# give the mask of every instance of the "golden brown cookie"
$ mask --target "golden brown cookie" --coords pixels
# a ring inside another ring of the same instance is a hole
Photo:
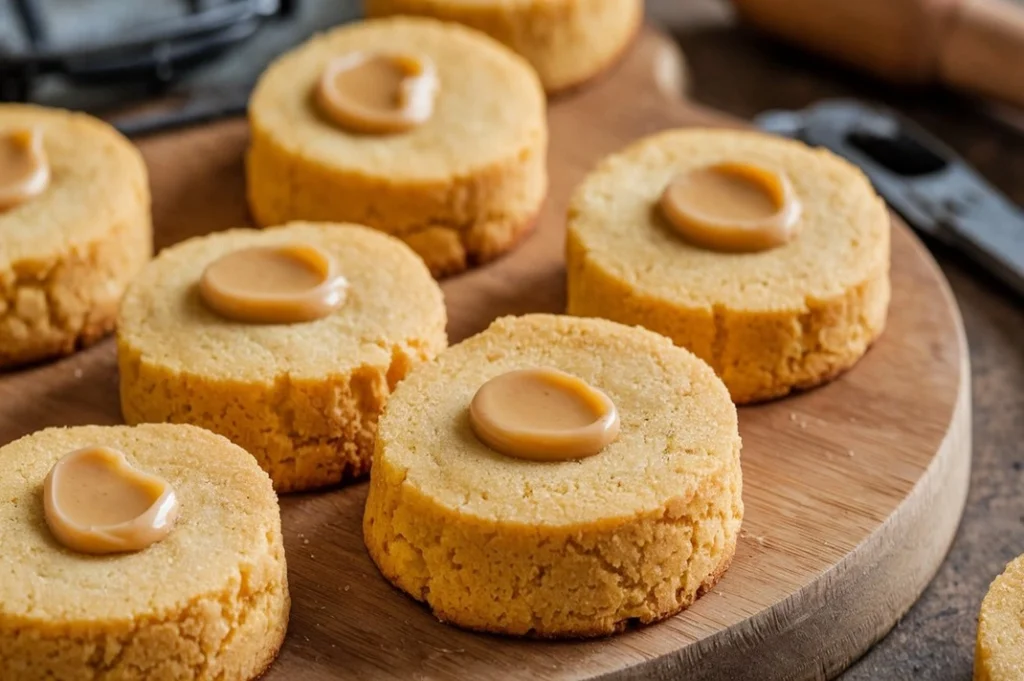
[[[521,58],[488,37],[465,27],[422,18],[393,18],[348,25],[316,37],[277,60],[261,78],[250,103],[251,144],[247,159],[249,204],[258,223],[268,226],[296,219],[363,223],[401,238],[421,256],[435,275],[451,274],[494,258],[513,247],[530,230],[547,190],[546,152],[547,130],[544,95],[535,73]],[[355,133],[329,120],[318,107],[314,93],[327,65],[342,56],[397,49],[429,59],[440,83],[430,118],[402,133],[386,134]]]
[[[151,256],[152,244],[149,191],[145,166],[138,151],[109,125],[84,114],[27,105],[1,104],[0,109],[0,134],[16,129],[38,130],[49,169],[49,182],[41,194],[0,212],[0,368],[70,353],[103,337],[114,327],[119,301],[129,280]]]
[[[527,59],[537,71],[546,90],[553,93],[579,85],[605,70],[625,51],[641,24],[643,16],[643,0],[552,0],[544,2],[521,0],[510,2],[498,0],[363,0],[368,16],[386,16],[398,14],[431,16],[443,20],[459,22],[485,32]]]
[[[127,423],[156,422],[192,423],[224,435],[250,452],[270,475],[278,491],[305,490],[364,475],[370,464],[378,416],[391,391],[413,366],[431,358],[446,346],[446,314],[441,291],[419,258],[400,241],[365,227],[336,224],[295,223],[265,230],[236,229],[189,240],[163,251],[131,285],[122,307],[117,337],[122,409]],[[222,256],[246,248],[279,244],[311,244],[331,253],[349,284],[343,304],[323,319],[293,324],[261,324],[232,321],[213,311],[200,297],[197,284],[207,266]]]
[[[1024,555],[1009,563],[1004,572],[992,583],[982,603],[979,617],[974,669],[974,681],[1015,681],[1024,678]]]
[[[883,330],[890,296],[889,269],[890,223],[884,204],[858,169],[828,151],[758,133],[732,130],[688,129],[661,133],[637,142],[600,163],[576,190],[569,207],[567,248],[569,314],[602,317],[655,330],[707,361],[723,379],[737,404],[764,400],[823,383],[855,364]],[[791,240],[783,245],[754,252],[724,252],[692,244],[670,227],[659,208],[659,198],[671,179],[686,170],[732,161],[755,163],[786,175],[802,208]]]
[[[7,473],[0,478],[0,532],[4,546],[0,561],[0,678],[24,681],[118,679],[126,681],[218,679],[241,681],[256,678],[271,664],[284,639],[288,621],[289,598],[278,502],[267,476],[246,452],[219,436],[191,426],[162,424],[133,427],[83,427],[43,430],[0,448],[0,464]],[[168,536],[140,551],[99,556],[76,553],[58,543],[46,526],[41,489],[50,469],[59,458],[75,449],[102,445],[122,451],[131,465],[167,480],[178,497],[178,517]]]
[[[665,618],[688,606],[718,580],[732,559],[743,513],[737,414],[725,387],[704,362],[655,333],[602,320],[543,315],[499,319],[485,331],[443,352],[436,361],[416,368],[394,393],[380,424],[364,520],[364,541],[382,573],[399,588],[427,604],[440,619],[468,628],[517,635],[548,637],[598,636]],[[620,429],[616,439],[595,455],[574,460],[538,461],[506,456],[483,444],[472,431],[467,409],[480,385],[507,371],[548,367],[572,374],[607,395],[617,407]]]

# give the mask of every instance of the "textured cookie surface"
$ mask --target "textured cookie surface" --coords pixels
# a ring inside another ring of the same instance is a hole
[[[277,60],[262,77],[254,93],[249,110],[252,138],[247,160],[249,202],[256,220],[265,226],[297,219],[357,222],[399,236],[421,255],[435,275],[457,272],[473,263],[486,261],[509,249],[527,232],[539,210],[548,186],[545,163],[547,135],[544,95],[536,75],[525,61],[489,37],[461,26],[423,18],[396,18],[369,21],[346,26],[317,37]],[[329,60],[349,52],[399,49],[431,58],[441,83],[431,119],[405,133],[389,135],[352,134],[331,123],[318,112],[311,94]]]
[[[84,427],[44,430],[0,448],[0,531],[4,548],[0,555],[0,678],[23,681],[54,679],[64,681],[125,680],[245,680],[255,678],[269,666],[284,639],[290,602],[278,504],[269,480],[246,452],[219,436],[197,428],[164,424],[135,427]],[[106,445],[123,451],[131,465],[164,478],[173,486],[179,501],[179,516],[169,536],[136,553],[90,556],[72,552],[53,540],[44,521],[41,487],[50,468],[61,455],[85,446]]]
[[[430,358],[446,346],[446,315],[441,292],[419,258],[400,241],[370,229],[351,225],[298,223],[265,230],[233,230],[193,239],[163,251],[132,284],[125,298],[119,323],[118,346],[122,410],[127,423],[160,422],[192,423],[224,435],[253,454],[280,491],[302,490],[330,484],[365,473],[370,463],[378,415],[390,392],[413,365]],[[349,283],[346,302],[325,318],[299,324],[248,324],[228,321],[208,309],[198,296],[195,285],[206,266],[222,255],[244,247],[295,242],[319,246],[334,255]]]
[[[145,167],[138,151],[109,125],[86,115],[34,106],[1,104],[0,109],[0,130],[29,127],[41,130],[51,176],[48,188],[40,196],[0,213],[0,368],[65,354],[99,339],[113,328],[119,301],[129,280],[150,257],[152,246],[149,192]]]
[[[1024,556],[1020,556],[1009,564],[1004,572],[992,584],[982,603],[979,619],[974,674],[975,681],[1016,681],[1024,678]]]
[[[546,90],[554,92],[573,87],[603,71],[624,51],[640,26],[643,14],[642,0],[551,0],[544,2],[527,0],[365,0],[367,15],[374,16],[405,14],[432,16],[443,20],[460,22],[487,33],[526,58],[537,71]]]
[[[434,362],[416,369],[397,389],[381,421],[364,520],[364,539],[381,572],[398,587],[428,604],[439,618],[465,627],[517,635],[572,637],[614,633],[631,622],[649,623],[684,609],[719,578],[732,558],[742,517],[740,451],[736,411],[723,384],[705,363],[657,334],[604,321],[542,315],[499,319],[489,329],[447,350]],[[571,372],[605,392],[618,406],[621,435],[598,455],[574,461],[540,462],[506,457],[486,447],[472,434],[466,411],[479,385],[505,371],[540,366]]]
[[[886,208],[859,170],[825,150],[813,150],[800,143],[752,132],[691,129],[664,133],[647,138],[604,160],[577,189],[570,205],[567,237],[568,309],[570,314],[603,317],[630,324],[639,324],[670,337],[712,365],[738,403],[768,399],[824,382],[854,364],[883,330],[890,294],[889,274],[890,226]],[[659,196],[672,176],[687,169],[728,160],[750,161],[787,174],[803,207],[797,238],[780,247],[755,253],[736,254],[717,252],[690,245],[668,227],[655,207]]]

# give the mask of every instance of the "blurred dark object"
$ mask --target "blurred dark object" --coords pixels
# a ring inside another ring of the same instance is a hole
[[[11,8],[24,38],[24,48],[0,47],[0,101],[28,101],[39,79],[53,76],[64,79],[75,85],[97,85],[133,82],[146,86],[151,92],[162,90],[192,69],[251,37],[266,21],[291,14],[298,0],[183,0],[184,12],[180,15],[138,25],[129,31],[117,31],[98,39],[59,44],[52,40],[42,0],[13,0]]]
[[[228,117],[245,115],[252,84],[239,84],[217,88],[191,88],[180,105],[175,107],[161,108],[153,112],[133,113],[126,115],[114,116],[110,122],[123,134],[128,137],[139,137],[205,123]]]
[[[768,112],[755,119],[758,125],[767,131],[799,139],[812,145],[825,147],[858,165],[868,176],[881,195],[909,224],[920,232],[962,251],[1024,297],[1024,213],[986,181],[952,150],[914,124],[890,111],[872,108],[851,100],[831,100],[799,112],[781,111]]]
[[[748,23],[796,44],[897,82],[927,83],[935,81],[1024,107],[1024,9],[1003,0],[732,0],[740,15]]]

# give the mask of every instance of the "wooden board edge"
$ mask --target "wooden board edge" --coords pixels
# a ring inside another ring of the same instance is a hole
[[[652,56],[653,68],[651,74],[653,89],[671,100],[678,100],[688,99],[692,89],[692,76],[688,62],[684,53],[677,43],[668,35],[664,27],[648,22],[641,27],[640,32],[647,34],[654,49]]]

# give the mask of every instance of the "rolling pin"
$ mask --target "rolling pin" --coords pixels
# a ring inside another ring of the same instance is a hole
[[[732,0],[741,18],[753,25],[786,40],[897,82],[910,83],[938,82],[1024,107],[1024,8],[1003,0]]]

